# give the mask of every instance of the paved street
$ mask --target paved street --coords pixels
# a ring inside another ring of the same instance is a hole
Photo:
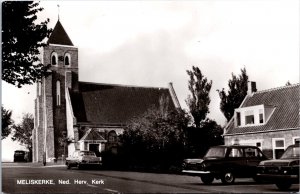
[[[203,185],[199,177],[194,177],[181,175],[163,174],[148,173],[115,171],[97,170],[79,170],[77,169],[67,170],[65,166],[61,165],[49,165],[45,167],[38,164],[33,164],[21,163],[17,164],[11,163],[4,163],[2,166],[2,192],[7,193],[93,193],[178,193],[282,193],[272,184],[257,184],[251,179],[236,179],[236,184],[232,185],[222,185],[220,181],[214,181],[212,185]],[[288,192],[299,192],[299,185],[293,185],[292,189]]]

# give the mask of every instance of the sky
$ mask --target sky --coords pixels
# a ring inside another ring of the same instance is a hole
[[[39,4],[45,9],[38,16],[39,22],[50,18],[49,27],[53,29],[59,17],[61,22],[73,43],[79,50],[79,80],[91,82],[142,86],[157,87],[167,87],[168,83],[172,82],[182,108],[187,109],[185,101],[189,94],[187,70],[191,70],[193,65],[199,67],[206,78],[213,81],[210,97],[211,98],[209,118],[216,120],[223,127],[227,121],[219,109],[220,99],[216,90],[228,89],[228,82],[232,74],[239,75],[241,69],[245,67],[250,80],[255,81],[258,90],[262,90],[284,86],[288,81],[293,84],[299,83],[299,0],[245,0],[241,1],[235,0],[164,1],[156,1],[43,1]],[[13,111],[13,119],[19,123],[23,113],[34,113],[35,85],[27,86],[19,89],[2,81],[2,103],[4,107]],[[2,157],[9,157],[15,148],[8,137],[6,140],[2,140]]]

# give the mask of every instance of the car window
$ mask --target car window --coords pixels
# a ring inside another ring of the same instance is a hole
[[[212,149],[211,147],[205,156],[206,157],[217,157],[215,158],[221,157],[225,157],[226,152],[227,148],[223,147],[212,147]]]
[[[281,159],[290,158],[299,158],[300,156],[300,148],[298,147],[288,147],[287,149],[281,157]]]
[[[256,148],[245,148],[244,152],[245,150],[245,157],[262,157],[262,153]]]
[[[241,149],[237,148],[232,148],[229,154],[229,157],[242,157],[243,155],[243,153]]]

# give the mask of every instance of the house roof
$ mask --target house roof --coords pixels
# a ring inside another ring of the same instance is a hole
[[[58,20],[48,40],[48,43],[51,44],[55,44],[66,45],[73,46],[73,44],[71,40],[66,32],[63,27],[59,20]]]
[[[252,106],[259,105],[271,106],[275,108],[273,113],[270,117],[266,124],[262,125],[242,127],[234,127],[234,120],[232,118],[225,129],[225,136],[228,135],[240,134],[249,133],[263,132],[290,129],[300,128],[299,113],[299,105],[300,97],[299,99],[300,89],[300,83],[295,85],[287,86],[256,92],[251,95],[247,95],[243,103],[240,108],[244,107],[248,107]]]
[[[129,120],[142,114],[152,107],[159,107],[160,99],[164,96],[168,101],[168,107],[175,110],[175,107],[168,88],[139,87],[135,86],[130,86],[106,84],[100,84],[83,82],[79,82],[79,91],[69,91],[74,115],[79,122],[91,124],[112,125],[121,125],[126,124]]]

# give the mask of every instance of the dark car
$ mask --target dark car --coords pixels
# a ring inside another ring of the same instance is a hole
[[[14,162],[28,162],[29,160],[28,152],[26,151],[20,150],[16,150],[14,153]]]
[[[280,159],[262,161],[258,166],[257,169],[257,176],[264,180],[273,182],[281,190],[286,190],[290,188],[293,183],[299,183],[299,166],[300,148],[299,144],[295,144],[288,147],[283,154]]]
[[[185,159],[183,165],[183,173],[191,175],[200,176],[203,183],[206,184],[211,184],[215,178],[217,179],[221,179],[222,183],[226,184],[230,184],[234,183],[236,177],[252,177],[256,181],[256,167],[262,160],[266,160],[267,158],[261,151],[258,147],[254,146],[236,145],[228,146],[222,145],[224,146],[219,146],[211,147],[206,154],[202,159]]]
[[[74,152],[73,155],[67,158],[66,159],[66,164],[68,169],[70,169],[72,167],[78,167],[79,169],[85,166],[90,166],[99,167],[102,165],[101,158],[96,156],[95,152],[91,151],[82,151],[78,150]]]

